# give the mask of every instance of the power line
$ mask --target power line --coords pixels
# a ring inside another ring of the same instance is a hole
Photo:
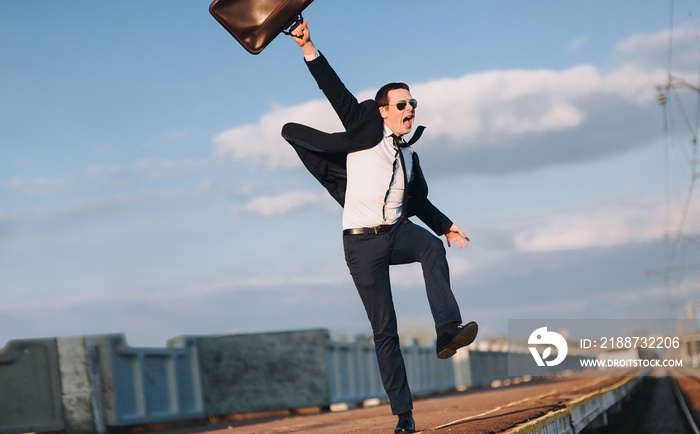
[[[684,79],[673,75],[674,0],[670,0],[669,28],[668,33],[667,84],[657,86],[659,100],[663,108],[663,128],[665,139],[664,151],[666,206],[666,230],[664,237],[666,263],[665,267],[647,272],[647,276],[663,274],[670,295],[671,274],[695,272],[700,270],[700,264],[685,265],[685,249],[690,248],[700,249],[700,241],[685,233],[695,190],[695,183],[700,177],[697,171],[697,134],[700,123],[700,88]],[[672,124],[670,108],[668,103],[670,99],[674,100],[674,106],[682,119],[684,127],[690,136],[690,152],[686,151],[686,146],[682,146],[682,150],[690,167],[690,178],[685,190],[685,197],[678,214],[673,211],[672,200],[671,166]],[[692,90],[697,95],[695,113],[693,122],[687,112],[678,90]],[[700,46],[700,37],[691,13],[691,22],[695,31],[696,38]],[[679,217],[674,223],[674,215]],[[700,72],[700,61],[697,68]],[[700,74],[697,75],[700,83]]]

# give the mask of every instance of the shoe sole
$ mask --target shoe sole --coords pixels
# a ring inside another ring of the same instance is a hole
[[[436,355],[438,359],[447,359],[455,355],[458,349],[470,345],[475,339],[478,332],[478,325],[473,321],[464,326],[464,327],[455,337],[452,342]]]

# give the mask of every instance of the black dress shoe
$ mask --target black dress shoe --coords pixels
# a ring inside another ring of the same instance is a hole
[[[415,433],[415,426],[411,410],[409,411],[398,415],[398,423],[395,429],[395,433]]]
[[[437,357],[440,359],[446,359],[452,357],[459,348],[469,345],[474,341],[478,332],[478,325],[473,321],[463,326],[456,323],[452,323],[442,326],[438,332],[438,337],[436,347]]]

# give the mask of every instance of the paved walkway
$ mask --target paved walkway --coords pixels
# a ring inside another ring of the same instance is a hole
[[[627,376],[605,377],[562,377],[540,380],[492,389],[478,389],[415,400],[414,405],[414,416],[418,432],[453,433],[500,433],[507,432],[517,426],[564,407],[567,403],[627,381]],[[388,404],[375,407],[354,409],[347,411],[292,415],[282,417],[241,421],[231,421],[217,424],[174,429],[160,432],[184,434],[189,433],[236,434],[243,433],[392,433],[397,419],[392,415]]]

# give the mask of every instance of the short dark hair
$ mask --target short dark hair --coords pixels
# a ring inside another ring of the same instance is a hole
[[[401,82],[395,82],[386,84],[380,88],[377,92],[375,97],[375,101],[378,105],[380,107],[388,105],[388,95],[389,91],[399,89],[405,89],[410,92],[409,86],[405,83]]]

